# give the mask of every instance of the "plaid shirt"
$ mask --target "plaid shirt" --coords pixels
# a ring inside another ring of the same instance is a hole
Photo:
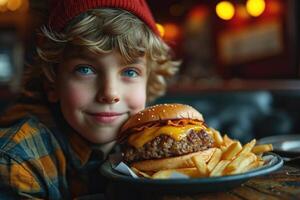
[[[65,134],[55,129],[46,128],[36,117],[30,116],[23,119],[14,125],[6,128],[0,128],[0,199],[17,199],[24,198],[47,199],[70,199],[82,195],[98,193],[103,192],[106,183],[104,178],[99,173],[99,169],[104,157],[101,153],[91,149],[90,145],[82,139],[76,134]]]

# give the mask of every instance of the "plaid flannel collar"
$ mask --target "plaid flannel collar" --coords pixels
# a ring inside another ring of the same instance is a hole
[[[75,153],[79,160],[81,165],[85,165],[90,158],[91,157],[92,149],[91,147],[86,140],[81,137],[81,136],[74,132],[72,132],[68,135],[69,137],[69,139],[72,151]]]
[[[76,155],[78,158],[82,167],[83,166],[91,159],[96,159],[99,161],[104,161],[107,157],[109,153],[113,148],[116,142],[115,141],[105,144],[96,144],[89,142],[77,133],[72,131],[69,135],[69,139],[71,146],[72,150]]]

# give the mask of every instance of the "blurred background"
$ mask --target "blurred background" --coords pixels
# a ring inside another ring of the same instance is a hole
[[[235,78],[250,79],[296,79],[299,75],[299,55],[297,55],[299,48],[299,7],[299,2],[295,0],[232,0],[228,1],[214,0],[170,0],[165,3],[154,1],[149,1],[149,3],[154,9],[154,15],[160,24],[163,36],[165,40],[175,47],[176,54],[180,57],[184,59],[180,80],[184,83],[194,82],[194,80],[205,79],[231,79]]]
[[[300,24],[299,19],[300,1],[294,0],[168,0],[161,1],[154,0],[149,0],[148,3],[156,20],[162,37],[174,49],[174,56],[182,62],[178,75],[171,81],[166,95],[153,103],[176,102],[191,104],[202,112],[208,125],[242,141],[246,141],[254,137],[259,138],[272,135],[300,134],[300,79],[300,40],[299,36]],[[34,55],[34,44],[36,39],[33,33],[46,19],[48,11],[48,0],[0,0],[0,97],[1,110],[17,97],[23,67],[31,63]]]

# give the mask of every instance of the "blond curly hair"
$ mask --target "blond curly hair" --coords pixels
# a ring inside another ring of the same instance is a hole
[[[159,37],[155,34],[138,18],[129,12],[118,9],[94,9],[82,14],[71,21],[67,27],[60,33],[56,33],[45,27],[40,31],[41,41],[37,48],[39,68],[43,70],[43,74],[49,84],[53,83],[55,73],[54,66],[62,61],[64,55],[64,51],[69,45],[73,46],[86,47],[91,51],[97,53],[108,53],[115,49],[119,51],[122,56],[126,61],[130,62],[138,56],[146,55],[147,61],[147,69],[149,74],[147,88],[147,101],[149,102],[164,94],[166,90],[166,80],[174,75],[177,70],[178,63],[172,60],[169,46]]]
[[[7,123],[23,116],[29,113],[38,115],[41,120],[50,124],[48,105],[50,105],[47,96],[46,87],[51,88],[54,83],[55,77],[55,69],[72,47],[87,48],[91,51],[97,53],[108,53],[116,49],[126,61],[130,62],[138,56],[146,56],[147,60],[148,83],[147,84],[147,102],[149,103],[165,93],[167,85],[167,79],[172,77],[176,73],[179,63],[172,60],[170,48],[163,40],[149,29],[147,25],[138,18],[126,10],[103,8],[105,9],[96,9],[90,10],[76,17],[60,32],[56,32],[45,26],[38,32],[37,53],[34,64],[28,66],[24,74],[23,87],[21,95],[21,99],[25,99],[25,104],[24,101],[12,107],[7,112],[10,114],[0,119],[0,123]]]

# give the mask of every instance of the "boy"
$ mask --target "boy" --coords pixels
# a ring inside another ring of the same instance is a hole
[[[23,198],[56,199],[68,199],[103,192],[106,183],[99,174],[99,167],[113,147],[120,127],[128,117],[144,108],[147,101],[151,100],[163,94],[166,86],[166,78],[173,75],[176,71],[177,63],[171,61],[168,47],[160,38],[154,21],[146,4],[143,0],[57,0],[52,2],[48,24],[41,31],[37,49],[38,56],[36,64],[30,67],[25,75],[25,79],[23,95],[18,104],[11,108],[2,119],[2,127],[0,131],[0,199]]]

